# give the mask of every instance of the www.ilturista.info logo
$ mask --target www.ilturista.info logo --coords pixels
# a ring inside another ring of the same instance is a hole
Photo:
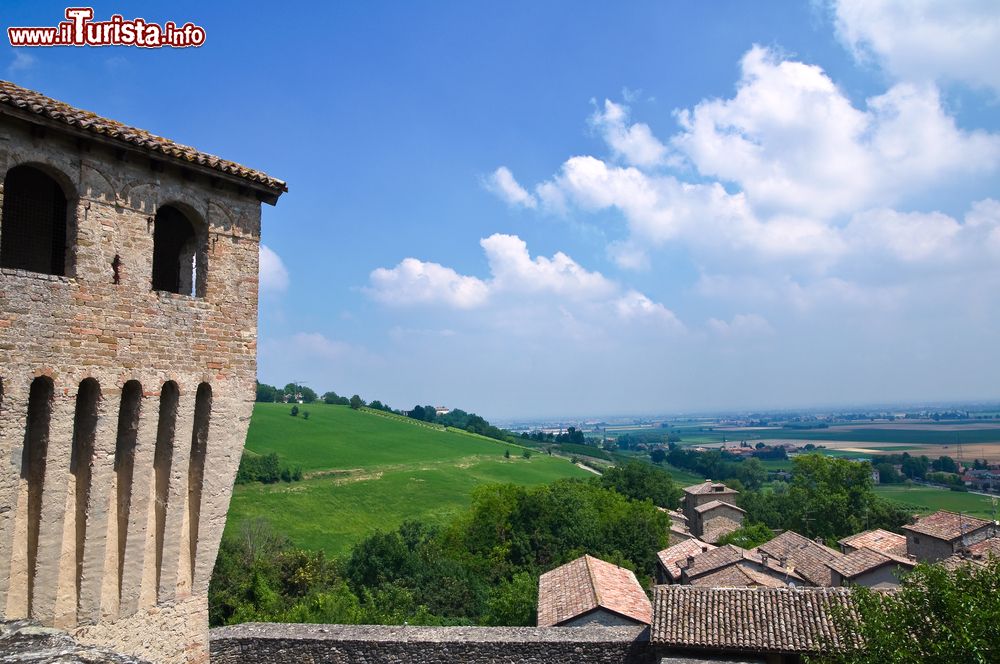
[[[94,11],[89,7],[70,7],[65,10],[65,20],[54,27],[7,27],[10,45],[15,47],[90,46],[134,46],[146,48],[170,47],[174,48],[197,47],[205,43],[206,36],[205,29],[190,22],[178,27],[175,22],[169,21],[161,25],[138,18],[127,20],[115,13],[108,21],[93,21]]]

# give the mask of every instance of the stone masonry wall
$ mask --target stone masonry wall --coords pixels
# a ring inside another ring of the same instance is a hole
[[[138,153],[39,129],[5,115],[0,117],[0,183],[10,168],[28,163],[56,179],[67,194],[70,212],[67,277],[0,268],[0,619],[33,618],[43,624],[68,629],[89,625],[90,639],[141,643],[152,635],[175,644],[186,661],[204,660],[207,655],[207,620],[204,603],[254,400],[260,204],[253,192],[224,179],[189,172]],[[203,298],[151,290],[154,221],[157,209],[167,203],[183,211],[204,239],[207,259]],[[22,474],[29,387],[38,376],[48,376],[54,385],[37,540],[36,565],[28,569],[28,481]],[[83,379],[96,379],[100,389],[92,458],[88,459],[89,491],[81,514],[70,465],[77,391]],[[115,454],[120,398],[126,381],[139,381],[142,391],[130,498],[123,503],[116,496]],[[211,387],[211,407],[200,505],[189,505],[188,477],[197,390],[205,382]],[[159,434],[174,437],[164,502],[154,490],[153,456],[158,433],[161,388],[170,380],[179,388],[175,427]],[[157,507],[162,510],[162,546],[153,542]],[[118,255],[120,283],[114,284],[112,263]],[[135,649],[119,648],[149,656],[144,646]]]
[[[648,629],[644,627],[531,628],[505,627],[438,627],[246,624],[213,629],[211,633],[211,657],[213,664],[271,664],[290,662],[323,662],[333,664],[482,664],[651,664],[656,661],[648,642]]]

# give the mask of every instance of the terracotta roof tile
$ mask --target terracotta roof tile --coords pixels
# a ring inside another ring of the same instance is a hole
[[[654,591],[654,618],[650,637],[652,644],[669,647],[768,653],[808,653],[840,651],[858,646],[859,638],[853,633],[842,634],[835,625],[834,614],[838,609],[856,617],[849,590],[844,588],[709,588],[671,585],[656,587]]]
[[[906,555],[906,536],[881,529],[873,529],[838,540],[843,547],[854,550],[866,548],[885,553],[891,553],[897,555]]]
[[[992,558],[996,558],[1000,559],[1000,537],[992,537],[966,547],[966,551],[958,552],[939,562],[947,569],[953,570],[963,565],[971,564],[981,566],[985,565]]]
[[[112,140],[180,161],[205,167],[245,180],[268,189],[277,194],[287,191],[286,183],[261,172],[150,133],[72,106],[7,81],[0,80],[0,113],[4,107],[15,110],[28,117],[42,118],[46,121]]]
[[[952,541],[967,533],[975,531],[993,525],[993,522],[962,514],[942,510],[920,518],[912,525],[903,526],[902,529],[948,541]]]
[[[732,503],[717,500],[713,500],[693,508],[694,510],[700,514],[717,509],[721,507],[727,507],[745,513],[745,510]]]
[[[758,547],[753,551],[766,554],[777,559],[786,558],[789,565],[810,583],[816,586],[832,586],[832,573],[827,563],[842,556],[841,553],[807,538],[793,531],[787,531]]]
[[[730,544],[719,547],[696,556],[691,566],[684,567],[685,577],[689,583],[699,577],[736,564],[751,564],[760,568],[765,566],[763,558],[755,552],[746,550],[734,545]],[[766,567],[775,573],[786,576],[792,581],[803,582],[802,577],[788,568],[780,566],[778,559],[770,558],[766,563]]]
[[[689,585],[696,586],[721,588],[728,587],[787,587],[787,582],[755,569],[748,564],[734,564],[692,580]]]
[[[862,548],[851,552],[831,561],[826,564],[846,579],[852,579],[860,575],[876,569],[885,565],[894,565],[912,569],[916,563],[902,556],[884,553],[868,548]]]
[[[738,492],[721,483],[713,482],[710,480],[705,480],[704,482],[686,487],[683,489],[686,493],[694,495],[702,495],[706,494],[719,495],[737,494]]]
[[[695,539],[689,539],[656,553],[659,561],[670,578],[676,582],[681,578],[681,569],[679,563],[686,564],[687,556],[696,556],[716,548],[714,545]]]
[[[648,625],[652,618],[651,604],[632,572],[588,555],[585,555],[541,575],[539,582],[538,617],[538,627],[556,626],[599,607]]]
[[[742,527],[742,523],[725,516],[717,516],[706,519],[703,523],[702,528],[702,540],[714,544],[716,544],[724,536]]]

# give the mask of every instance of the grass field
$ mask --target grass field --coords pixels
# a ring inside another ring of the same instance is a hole
[[[546,483],[559,478],[592,476],[565,460],[535,453],[528,460],[521,457],[521,448],[464,432],[419,426],[405,420],[352,410],[345,406],[314,404],[299,407],[310,412],[309,420],[289,415],[290,406],[282,404],[256,404],[246,446],[254,453],[277,453],[285,465],[301,465],[308,479],[295,483],[237,485],[227,521],[227,532],[235,532],[245,520],[263,516],[298,546],[340,555],[373,529],[392,529],[408,518],[442,524],[468,505],[471,491],[476,485],[491,482],[510,482],[527,485]],[[510,449],[511,459],[504,459],[504,451]]]
[[[925,513],[940,509],[961,512],[984,518],[994,518],[994,512],[992,499],[983,495],[922,486],[915,486],[908,488],[902,485],[880,485],[875,488],[877,494],[893,501],[913,507],[916,511]]]

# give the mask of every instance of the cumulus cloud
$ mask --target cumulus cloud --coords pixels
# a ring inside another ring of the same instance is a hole
[[[1000,12],[995,2],[975,0],[951,0],[947,2],[932,0],[834,0],[833,7],[838,35],[859,61],[876,61],[898,79],[912,81],[943,80],[958,81],[1000,92],[1000,69],[995,64],[1000,61]]]
[[[484,186],[493,193],[513,207],[535,208],[537,204],[535,197],[522,187],[516,180],[508,168],[501,166],[484,179]]]
[[[598,271],[589,271],[563,252],[556,252],[552,257],[538,256],[532,257],[524,240],[517,236],[497,233],[479,241],[489,266],[490,277],[486,279],[461,274],[450,268],[412,258],[405,259],[393,268],[378,268],[372,272],[366,292],[376,300],[388,305],[435,304],[458,310],[489,305],[495,313],[499,311],[506,324],[518,317],[509,313],[538,307],[547,310],[578,330],[598,320],[616,316],[618,320],[649,323],[663,328],[682,329],[682,325],[672,311],[637,291],[627,290]]]
[[[386,304],[399,305],[443,304],[461,309],[473,308],[483,304],[488,296],[488,286],[476,277],[460,275],[454,270],[436,263],[421,261],[415,258],[406,258],[393,268],[378,268],[371,273],[369,295]]]
[[[289,274],[282,260],[278,254],[262,243],[259,248],[259,283],[261,292],[282,292],[286,290],[289,284]]]
[[[615,155],[630,164],[642,167],[650,167],[660,165],[666,161],[668,154],[668,148],[656,138],[647,124],[641,123],[629,124],[629,108],[605,99],[603,110],[596,110],[590,120],[592,126],[600,132]]]

